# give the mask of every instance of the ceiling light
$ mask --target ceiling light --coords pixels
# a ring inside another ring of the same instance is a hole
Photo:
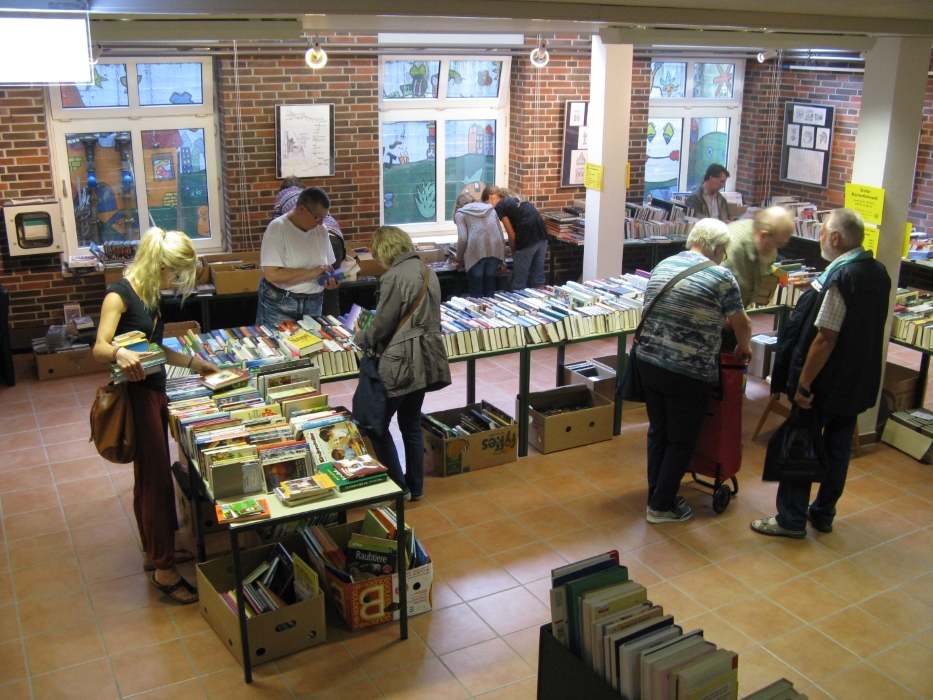
[[[759,63],[763,63],[770,60],[774,59],[778,56],[778,52],[774,49],[770,49],[765,51],[758,54],[757,59]]]
[[[530,58],[532,65],[538,68],[543,68],[549,63],[549,54],[546,48],[546,41],[540,39],[537,47],[531,51]]]
[[[322,68],[327,64],[327,54],[320,46],[319,40],[316,38],[311,47],[307,51],[305,55],[305,60],[308,66],[315,70]]]

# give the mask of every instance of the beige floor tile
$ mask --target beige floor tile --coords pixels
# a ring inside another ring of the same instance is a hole
[[[143,693],[133,696],[133,700],[206,700],[207,696],[198,679],[192,679],[186,681]]]
[[[899,589],[913,596],[928,605],[933,606],[933,573],[931,573],[904,584],[899,587]]]
[[[785,678],[793,683],[795,688],[799,688],[810,683],[805,677],[762,647],[754,647],[743,652],[740,657],[739,668],[739,695],[745,695],[758,690],[781,678]]]
[[[309,696],[309,700],[382,700],[383,696],[370,679],[351,683],[342,686]]]
[[[433,597],[432,610],[438,610],[460,604],[462,600],[453,590],[441,577],[439,573],[435,575],[432,593]]]
[[[372,676],[404,666],[423,661],[434,656],[430,648],[416,635],[410,635],[408,640],[399,640],[397,625],[384,625],[356,634],[344,643],[366,673]]]
[[[893,543],[887,543],[850,557],[849,561],[884,580],[895,585],[902,584],[927,572],[927,567],[910,554],[899,548]]]
[[[372,680],[387,700],[432,700],[443,697],[447,700],[463,700],[471,695],[438,658],[429,660],[377,676]]]
[[[22,539],[67,530],[61,507],[55,507],[42,510],[6,516],[3,519],[7,540]]]
[[[110,476],[106,475],[59,483],[57,487],[63,505],[111,497],[116,493]]]
[[[684,630],[703,629],[705,639],[714,643],[720,648],[730,649],[740,654],[746,650],[757,645],[753,640],[739,631],[712,611],[689,618],[676,618]]]
[[[475,697],[485,700],[535,700],[537,697],[537,678],[530,678]]]
[[[138,545],[134,543],[126,546],[115,547],[105,550],[95,551],[83,554],[78,557],[84,577],[89,585],[117,578],[121,578],[138,573],[141,569],[143,556]]]
[[[82,587],[77,587],[56,594],[20,601],[19,612],[24,635],[28,636],[37,634],[61,627],[66,627],[94,620],[94,615],[88,599],[86,590]]]
[[[178,639],[124,653],[110,656],[114,673],[121,693],[127,695],[139,693],[184,681],[195,676],[195,671],[180,640]]]
[[[535,486],[557,502],[562,502],[572,500],[597,493],[598,488],[588,481],[580,476],[571,472],[568,472],[562,475],[549,477],[535,481]]]
[[[482,493],[475,494],[441,503],[437,506],[438,510],[459,528],[464,528],[484,523],[503,517],[506,513]]]
[[[510,550],[494,555],[493,559],[506,569],[519,583],[525,583],[537,580],[550,574],[551,570],[567,564],[568,562],[543,542],[538,542]]]
[[[806,626],[766,643],[764,647],[778,658],[812,681],[817,682],[831,675],[860,662],[860,658],[812,627]]]
[[[839,560],[841,556],[809,538],[798,540],[794,540],[786,538],[767,538],[775,541],[766,544],[762,548],[801,572],[808,572],[827,565]]]
[[[16,590],[17,599],[21,601],[33,598],[49,595],[82,586],[83,582],[76,558],[62,558],[48,563],[13,571],[13,579]]]
[[[30,689],[30,683],[26,679],[8,684],[0,686],[0,695],[6,700],[33,700],[33,696]]]
[[[62,627],[25,638],[25,644],[29,670],[31,675],[38,675],[104,657],[105,651],[100,639],[96,624],[89,622],[67,627]]]
[[[712,610],[753,595],[756,591],[738,579],[722,569],[715,566],[708,566],[670,580],[672,584],[708,609]]]
[[[515,588],[469,602],[470,607],[499,635],[505,635],[535,625],[540,625],[550,620],[550,610],[533,595],[523,588]]]
[[[188,636],[182,638],[182,643],[190,657],[196,671],[200,675],[205,675],[230,668],[239,668],[238,662],[222,639],[211,629]],[[189,607],[198,608],[194,605]]]
[[[872,658],[869,663],[923,698],[933,698],[933,651],[913,642],[906,642]]]
[[[859,603],[859,607],[888,625],[908,636],[912,636],[924,632],[933,627],[933,608],[900,590],[891,590]]]
[[[810,578],[820,583],[835,593],[852,603],[856,603],[889,589],[892,585],[884,580],[847,560],[845,560],[809,573]]]
[[[675,586],[673,582],[659,582],[648,587],[648,599],[655,604],[663,607],[665,614],[673,614],[676,620],[694,617],[707,612],[707,608]]]
[[[289,688],[285,680],[276,667],[274,663],[267,663],[262,666],[253,668],[253,682],[247,686],[244,682],[243,670],[239,667],[227,669],[216,673],[201,677],[201,682],[210,700],[230,700],[235,697],[239,700],[294,700],[295,696]]]
[[[63,507],[69,527],[77,528],[126,518],[128,514],[132,517],[132,511],[124,511],[123,506],[119,498],[112,496],[109,497],[68,504]]]
[[[462,604],[410,618],[409,624],[433,652],[439,656],[458,649],[492,639],[497,635],[472,608],[465,604]]]
[[[554,505],[555,501],[533,483],[518,483],[506,487],[487,492],[486,496],[506,512],[513,515],[520,513]]]
[[[933,532],[926,530],[921,530],[908,534],[893,541],[894,546],[908,553],[918,560],[923,562],[929,565],[933,565]]]
[[[442,657],[443,662],[470,693],[476,695],[496,689],[524,679],[534,675],[534,671],[502,639],[495,639],[447,654]]]
[[[453,531],[458,528],[451,521],[433,506],[429,505],[415,509],[409,509],[406,503],[405,516],[406,522],[409,526],[414,527],[416,533],[434,536]]]
[[[757,549],[719,562],[718,565],[744,583],[757,590],[765,590],[799,575],[798,571],[763,549]]]
[[[540,628],[534,627],[530,627],[502,637],[502,638],[512,649],[522,657],[529,666],[536,669],[538,664],[538,654],[540,635]]]
[[[0,644],[16,640],[18,642],[22,635],[17,605],[13,604],[0,606]]]
[[[792,631],[802,626],[803,622],[761,595],[757,595],[725,606],[717,610],[717,614],[741,632],[757,642],[761,643]]]
[[[848,606],[848,602],[817,582],[805,576],[781,584],[764,592],[763,595],[793,614],[808,622],[812,622],[844,608]]]
[[[118,697],[116,685],[108,662],[105,658],[34,677],[32,681],[36,700],[99,700]]]
[[[464,534],[458,530],[438,536],[419,538],[426,550],[430,553],[435,569],[440,571],[447,567],[461,564],[468,561],[485,558],[486,553]]]
[[[521,585],[509,573],[493,560],[486,558],[443,569],[443,577],[446,582],[462,600],[469,601],[503,591]]]
[[[639,515],[625,515],[616,519],[594,525],[593,529],[606,537],[621,551],[630,552],[639,548],[665,540],[671,537],[661,527],[647,523],[644,513]]]
[[[671,578],[685,574],[710,564],[709,560],[695,552],[675,539],[669,539],[629,552],[629,554],[664,578]]]
[[[615,549],[614,543],[590,527],[580,530],[546,539],[547,544],[559,554],[569,561],[575,561],[601,554]]]
[[[885,503],[882,507],[892,513],[921,527],[926,527],[933,524],[933,503],[913,495],[906,495],[902,497]],[[928,477],[925,485],[929,486]]]
[[[510,471],[508,465],[499,466],[466,473],[462,477],[479,491],[486,492],[521,483],[525,480]]]
[[[136,545],[137,532],[127,519],[123,519],[71,529],[70,532],[75,551],[79,556],[93,552]]]
[[[101,634],[108,652],[112,655],[176,639],[178,634],[167,609],[163,607],[142,608],[99,619]]]
[[[845,700],[877,700],[881,698],[888,700],[913,700],[917,697],[900,685],[866,663],[862,662],[820,682],[820,687],[836,698],[845,698]]]
[[[11,568],[16,569],[50,563],[66,558],[72,558],[76,555],[68,532],[63,531],[34,537],[14,540],[9,543],[9,557]]]
[[[149,575],[141,572],[135,575],[106,581],[88,586],[88,591],[93,609],[99,617],[116,614],[148,606],[158,606],[162,605],[160,593],[149,583]],[[198,606],[186,606],[192,610]]]
[[[16,599],[13,588],[12,578],[12,574],[8,573],[0,574],[0,605],[7,605],[13,603]]]
[[[100,457],[94,456],[63,462],[58,462],[51,466],[51,472],[56,482],[59,483],[70,481],[104,476],[108,474],[104,461]]]
[[[563,506],[574,515],[591,526],[600,523],[610,521],[623,516],[629,515],[629,509],[603,492],[599,492],[563,502]]]
[[[760,547],[762,543],[758,537],[748,528],[742,528],[738,533],[718,523],[692,530],[678,536],[678,540],[711,561],[718,562]]]
[[[4,516],[13,516],[17,514],[44,510],[58,507],[60,503],[58,494],[52,486],[47,485],[37,488],[30,488],[11,492],[0,495]]]
[[[485,523],[462,529],[466,534],[488,554],[494,554],[539,541],[538,538],[512,517],[505,517]]]
[[[879,539],[867,533],[844,520],[839,520],[834,523],[833,531],[829,533],[812,533],[815,541],[832,551],[844,557],[850,556],[864,551],[881,543]]]
[[[559,505],[555,505],[520,513],[514,516],[516,520],[539,538],[546,539],[585,528],[586,523],[573,515],[567,510]]]
[[[895,499],[905,495],[905,491],[882,480],[870,474],[848,479],[845,486],[845,492],[853,494],[873,504],[881,504]]]
[[[847,522],[881,541],[888,541],[914,531],[917,526],[890,512],[879,506],[876,506],[847,517],[839,522]]]
[[[0,658],[4,658],[4,663],[0,665],[0,687],[27,677],[27,673],[25,659],[23,655],[23,646],[21,640],[17,640],[0,645]]]
[[[45,465],[4,471],[0,471],[0,494],[10,494],[11,499],[15,498],[14,492],[38,488],[36,487],[47,488],[53,484],[51,470]]]
[[[904,636],[899,632],[856,607],[850,607],[813,623],[813,626],[841,645],[864,658],[880,652],[903,640]]]
[[[460,476],[441,478],[425,475],[425,483],[424,483],[426,498],[432,505],[437,505],[450,500],[476,494],[478,491],[467,481]]]

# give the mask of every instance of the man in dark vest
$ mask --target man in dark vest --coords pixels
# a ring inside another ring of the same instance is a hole
[[[801,409],[816,410],[823,428],[827,473],[819,487],[816,499],[809,505],[811,482],[780,481],[777,494],[777,516],[752,521],[751,528],[761,534],[798,538],[806,537],[806,520],[819,532],[830,532],[838,501],[844,489],[853,437],[859,414],[875,405],[881,381],[886,324],[891,281],[885,268],[863,249],[864,225],[860,215],[849,209],[836,209],[823,223],[819,237],[822,256],[831,263],[813,286],[798,302],[781,343],[772,378],[772,393],[785,392]]]

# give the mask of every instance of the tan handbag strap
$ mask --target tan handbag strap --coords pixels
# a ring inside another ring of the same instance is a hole
[[[425,264],[424,271],[425,272],[423,285],[419,295],[404,317],[402,318],[397,327],[395,332],[396,335],[413,314],[420,304],[424,297],[428,286],[429,276],[429,270]]]

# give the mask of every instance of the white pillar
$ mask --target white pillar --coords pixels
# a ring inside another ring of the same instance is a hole
[[[897,287],[907,215],[913,187],[932,43],[929,38],[879,37],[874,48],[867,52],[852,178],[854,183],[884,188],[885,194],[877,258],[886,268],[893,284],[889,301],[889,317],[894,304],[894,292]],[[861,435],[874,435],[878,406],[860,415],[858,428]],[[890,317],[885,332],[886,338],[890,330]]]
[[[604,166],[603,191],[586,190],[586,230],[583,273],[584,280],[620,275],[622,268],[626,187],[626,173],[628,153],[633,52],[633,45],[604,44],[598,35],[593,35],[592,44],[588,131],[588,161]]]

